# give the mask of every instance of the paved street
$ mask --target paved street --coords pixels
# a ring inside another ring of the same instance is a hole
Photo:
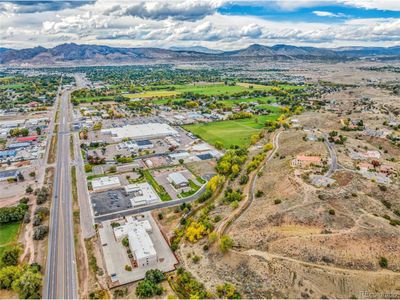
[[[77,298],[77,281],[74,246],[72,215],[71,178],[70,170],[69,135],[65,134],[58,134],[56,166],[54,181],[50,223],[50,230],[44,289],[44,298],[59,298],[70,299]],[[69,91],[63,91],[61,97],[59,132],[67,132],[69,129],[68,117],[69,119]]]

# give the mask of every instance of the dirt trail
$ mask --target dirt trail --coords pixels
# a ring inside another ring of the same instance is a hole
[[[250,177],[249,184],[246,185],[243,191],[243,194],[246,195],[244,200],[241,202],[241,206],[231,214],[224,218],[220,224],[216,231],[219,236],[221,236],[225,234],[236,219],[238,219],[248,208],[251,204],[254,198],[254,192],[259,172],[263,170],[267,163],[272,159],[274,155],[279,149],[279,137],[282,131],[278,131],[280,132],[275,132],[272,138],[273,144],[273,149],[267,156],[265,160],[257,170],[253,171]]]
[[[346,272],[350,274],[355,274],[360,275],[360,274],[383,275],[398,275],[400,278],[400,274],[392,271],[383,269],[378,271],[361,270],[353,269],[349,269],[331,266],[314,263],[306,262],[292,258],[271,253],[254,249],[251,249],[243,251],[230,250],[233,252],[240,255],[254,256],[255,257],[257,256],[262,257],[268,260],[276,259],[289,261],[306,266],[315,268],[319,268],[325,270],[339,272]]]

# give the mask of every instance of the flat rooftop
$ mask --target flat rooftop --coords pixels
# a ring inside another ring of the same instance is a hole
[[[103,129],[101,132],[104,134],[110,134],[114,137],[119,139],[130,138],[136,140],[145,140],[149,138],[163,137],[171,135],[177,135],[178,133],[177,131],[167,124],[163,123],[146,123],[148,124],[127,125],[120,127],[107,129]]]

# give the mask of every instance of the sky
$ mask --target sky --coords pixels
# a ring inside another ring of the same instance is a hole
[[[52,1],[32,0],[6,1],[0,0],[0,47],[21,49],[38,46],[51,47],[64,43],[93,44],[126,47],[155,47],[168,48],[172,46],[202,46],[214,49],[229,50],[244,48],[254,43],[266,45],[285,44],[320,47],[367,46],[391,46],[400,45],[400,0],[265,0],[261,1],[243,0],[234,1],[216,0],[119,0]]]

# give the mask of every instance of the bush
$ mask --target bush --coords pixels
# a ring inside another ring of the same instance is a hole
[[[0,269],[0,289],[4,289],[9,290],[12,288],[12,283],[21,276],[21,271],[20,267],[16,266],[7,266]]]
[[[128,271],[132,271],[132,267],[128,265],[125,265],[125,270]]]
[[[386,200],[382,200],[382,204],[388,209],[391,209],[391,203]]]
[[[84,169],[86,173],[88,173],[92,172],[93,168],[90,164],[85,164]]]
[[[34,214],[36,215],[40,215],[42,217],[48,216],[49,214],[50,213],[48,208],[43,206],[40,206],[36,208]]]
[[[138,283],[136,290],[136,295],[140,298],[149,298],[154,296],[155,295],[161,295],[162,293],[162,288],[158,285],[154,283],[147,279],[146,279]]]
[[[380,190],[385,192],[386,190],[387,192],[387,187],[383,185],[379,185],[379,188]]]
[[[124,239],[123,237],[122,244],[123,246],[128,247],[129,247],[129,240],[126,236]]]
[[[218,285],[216,289],[217,291],[218,298],[225,299],[241,299],[241,296],[239,292],[237,292],[236,287],[233,285],[229,283],[225,283],[222,285]]]
[[[227,251],[233,247],[233,241],[229,236],[225,235],[221,237],[219,245],[220,249],[222,252],[226,252]]]
[[[152,270],[148,270],[145,275],[145,279],[149,280],[154,283],[156,284],[160,283],[165,280],[165,276],[164,276],[163,272],[157,269],[150,269]]]
[[[243,185],[247,183],[249,178],[249,176],[247,175],[242,175],[239,180],[239,184]]]
[[[255,197],[259,198],[260,197],[264,195],[264,192],[260,190],[257,190],[256,195],[255,193]]]
[[[37,226],[41,225],[42,221],[42,217],[39,215],[34,215],[33,220],[32,226],[33,224],[33,226]]]
[[[158,219],[161,220],[163,219],[163,215],[160,211],[160,213],[158,213]]]
[[[334,209],[330,209],[329,212],[330,215],[335,215],[335,210]]]
[[[379,264],[381,268],[387,268],[388,266],[388,262],[387,258],[383,257],[380,257]]]
[[[36,201],[38,205],[40,205],[46,202],[49,198],[49,191],[46,187],[42,187],[42,188],[37,190],[36,193],[37,198]]]
[[[221,216],[219,215],[218,215],[214,217],[214,222],[216,223],[220,221],[221,220]]]
[[[31,220],[29,211],[27,211],[24,216],[23,221],[23,222],[27,224],[28,222],[29,224]]]
[[[120,223],[116,222],[111,222],[111,224],[110,224],[112,228],[115,228],[120,226]]]
[[[48,226],[44,225],[40,225],[34,229],[33,238],[35,240],[43,240],[46,236],[49,230]]]
[[[14,266],[18,265],[19,256],[21,252],[21,249],[18,247],[13,247],[9,249],[6,249],[1,256],[1,261],[4,266]]]
[[[275,205],[277,205],[281,203],[283,201],[280,199],[275,199],[274,202]]]
[[[194,262],[195,264],[199,262],[201,258],[201,257],[196,255],[192,257],[193,264]]]
[[[25,191],[25,192],[29,194],[33,192],[33,188],[30,186],[28,186]]]
[[[29,200],[29,198],[25,197],[24,197],[20,199],[19,202],[21,204],[28,204]]]

